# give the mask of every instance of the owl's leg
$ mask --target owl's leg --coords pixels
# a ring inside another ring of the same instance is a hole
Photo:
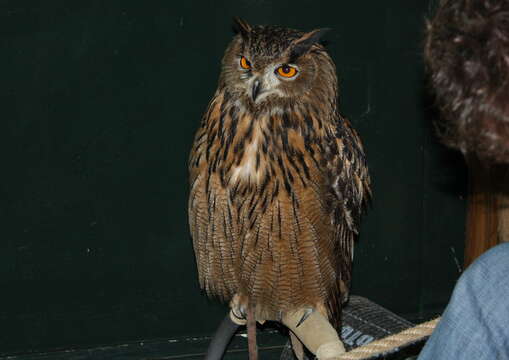
[[[345,352],[345,348],[333,326],[329,322],[327,318],[319,311],[312,309],[301,309],[290,313],[286,313],[281,320],[291,331],[306,347],[310,351],[315,354],[318,360],[333,360]]]

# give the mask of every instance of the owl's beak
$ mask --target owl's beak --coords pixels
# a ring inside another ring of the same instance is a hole
[[[253,84],[252,89],[252,99],[255,103],[256,99],[261,92],[261,84],[260,80],[256,79]]]

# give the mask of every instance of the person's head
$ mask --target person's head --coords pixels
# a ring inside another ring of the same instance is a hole
[[[509,0],[446,0],[441,2],[433,19],[428,22],[425,46],[425,60],[431,75],[431,84],[444,121],[439,123],[440,135],[445,143],[460,150],[465,154],[474,153],[483,160],[509,163]]]

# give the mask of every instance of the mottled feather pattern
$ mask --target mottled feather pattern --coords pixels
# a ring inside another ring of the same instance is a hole
[[[258,106],[240,100],[222,83],[210,103],[196,136],[189,162],[191,189],[189,204],[189,218],[201,286],[210,295],[228,301],[237,293],[256,306],[256,316],[260,319],[279,319],[282,313],[304,307],[327,309],[330,320],[338,321],[342,301],[346,298],[350,281],[354,239],[357,235],[362,208],[370,196],[370,180],[360,139],[348,121],[338,114],[336,81],[324,82],[323,88],[305,92],[298,101],[292,100]],[[335,78],[335,66],[323,47],[315,44],[309,54],[325,64],[322,68],[324,78]],[[265,54],[273,54],[288,45],[303,33],[284,29],[289,35],[285,43],[276,45]],[[271,38],[278,28],[271,29],[262,35]]]

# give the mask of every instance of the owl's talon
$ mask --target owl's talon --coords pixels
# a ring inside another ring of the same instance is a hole
[[[238,310],[242,316],[242,317],[247,319],[247,308],[245,306],[241,305]]]
[[[241,299],[240,295],[236,294],[232,299],[230,302],[230,307],[231,309],[230,314],[230,318],[236,323],[240,325],[245,325],[247,322],[247,307],[245,303],[246,302],[241,301]]]
[[[230,313],[230,318],[234,323],[238,325],[243,326],[247,324],[247,319],[245,316],[238,314],[234,308],[231,308]]]
[[[232,313],[237,319],[241,320],[245,320],[247,319],[247,315],[246,311],[242,308],[238,307],[230,309]]]
[[[304,310],[304,314],[303,315],[299,321],[296,326],[298,328],[313,312],[314,310],[315,309],[312,308]]]

